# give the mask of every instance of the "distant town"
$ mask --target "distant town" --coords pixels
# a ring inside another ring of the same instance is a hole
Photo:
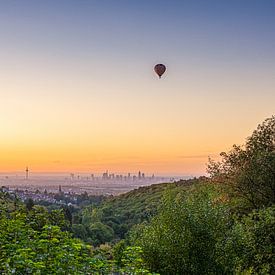
[[[79,195],[85,192],[90,195],[116,195],[130,191],[139,187],[164,182],[172,182],[181,178],[155,176],[155,174],[147,175],[143,171],[139,171],[136,173],[116,174],[106,170],[101,174],[90,173],[82,174],[73,173],[65,174],[44,174],[32,173],[28,166],[23,173],[2,175],[0,175],[0,186],[7,188],[11,191],[16,191],[22,196],[30,196],[35,200],[43,199],[44,200],[52,199],[52,197],[47,194],[59,194],[61,191],[65,194],[74,195]]]

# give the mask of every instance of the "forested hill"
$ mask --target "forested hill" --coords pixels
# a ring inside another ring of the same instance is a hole
[[[177,190],[190,189],[191,187],[201,183],[206,180],[203,176],[202,178],[196,179],[183,180],[171,183],[166,183],[156,184],[149,186],[144,186],[113,198],[108,199],[100,206],[104,214],[110,214],[124,221],[129,220],[129,225],[139,223],[155,215],[160,204],[162,200],[163,195],[169,190]]]
[[[141,187],[124,194],[114,197],[108,198],[96,207],[88,207],[76,215],[73,220],[73,229],[75,236],[97,245],[107,242],[113,242],[124,238],[127,233],[132,227],[145,221],[148,221],[157,214],[158,208],[161,203],[164,194],[169,190],[174,190],[175,192],[191,188],[206,181],[206,177],[202,177],[198,179],[181,180],[176,182],[156,184],[149,186]]]

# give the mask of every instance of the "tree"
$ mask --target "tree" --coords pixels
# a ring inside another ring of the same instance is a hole
[[[122,264],[122,268],[119,269],[119,274],[133,274],[140,275],[154,275],[152,274],[158,275],[155,273],[151,273],[145,266],[144,261],[142,258],[142,251],[141,247],[136,247],[138,246],[129,247],[129,246],[123,251],[121,260]]]
[[[225,267],[228,274],[233,272],[239,274],[273,274],[275,267],[275,259],[274,255],[275,249],[275,206],[253,211],[248,215],[244,216],[240,219],[236,219],[232,228],[225,236],[225,238],[218,245],[221,252],[221,256],[220,260]]]
[[[82,240],[86,241],[86,240],[88,236],[87,230],[86,229],[84,225],[80,224],[73,224],[72,227],[72,231],[74,235],[74,237],[79,238]]]
[[[70,208],[66,205],[67,206],[63,206],[63,209],[64,215],[67,221],[68,220],[70,224],[71,226],[72,224],[72,214]]]
[[[205,187],[195,191],[175,194],[170,192],[165,198],[159,214],[155,217],[149,225],[143,229],[141,236],[136,241],[136,245],[138,245],[143,249],[144,260],[148,265],[151,270],[164,274],[223,274],[224,268],[216,259],[218,258],[218,252],[216,246],[227,230],[230,224],[228,208],[222,201],[219,194],[215,191],[213,187]]]
[[[114,232],[112,228],[100,222],[94,222],[96,223],[92,223],[89,227],[89,235],[92,240],[93,245],[96,245],[103,244],[112,240],[114,236]]]
[[[227,153],[223,152],[220,154],[223,160],[217,162],[210,160],[208,167],[208,171],[213,181],[224,184],[230,187],[234,195],[245,200],[248,206],[254,208],[258,208],[264,206],[269,206],[275,203],[275,116],[270,117],[260,124],[250,137],[248,137],[244,146],[240,146],[234,145],[231,151]]]
[[[44,225],[43,227],[34,229],[32,223],[30,223],[26,217],[27,214],[22,211],[17,211],[7,215],[0,213],[0,274],[40,274],[44,275],[49,274],[111,274],[112,263],[107,261],[104,257],[99,258],[92,255],[92,251],[90,246],[86,245],[79,240],[72,238],[70,233],[61,231],[60,227],[49,224]]]
[[[33,206],[34,206],[34,202],[32,198],[28,198],[25,203],[26,204],[26,208],[28,211],[32,210]]]

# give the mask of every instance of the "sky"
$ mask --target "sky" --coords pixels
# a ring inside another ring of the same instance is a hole
[[[0,0],[0,172],[24,171],[26,166],[37,172],[79,172],[100,173],[107,170],[117,173],[136,172],[140,170],[148,174],[167,175],[204,175],[208,157],[218,158],[220,152],[229,150],[233,144],[244,144],[245,140],[262,121],[275,113],[275,1],[269,0],[194,1],[132,0],[58,0],[39,1]],[[152,69],[158,62],[168,66],[165,75],[159,80]]]

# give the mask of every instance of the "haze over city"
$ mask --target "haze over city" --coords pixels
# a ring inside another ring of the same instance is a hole
[[[101,174],[107,169],[117,174],[137,173],[141,171],[148,175],[171,176],[195,176],[204,175],[208,157],[218,158],[220,152],[230,148],[234,143],[241,144],[258,123],[274,113],[275,91],[275,68],[274,1],[217,1],[40,1],[0,1],[0,123],[1,127],[0,150],[0,175],[23,173],[27,165],[35,173],[94,173]],[[167,70],[160,80],[152,69],[157,62],[167,65]]]

